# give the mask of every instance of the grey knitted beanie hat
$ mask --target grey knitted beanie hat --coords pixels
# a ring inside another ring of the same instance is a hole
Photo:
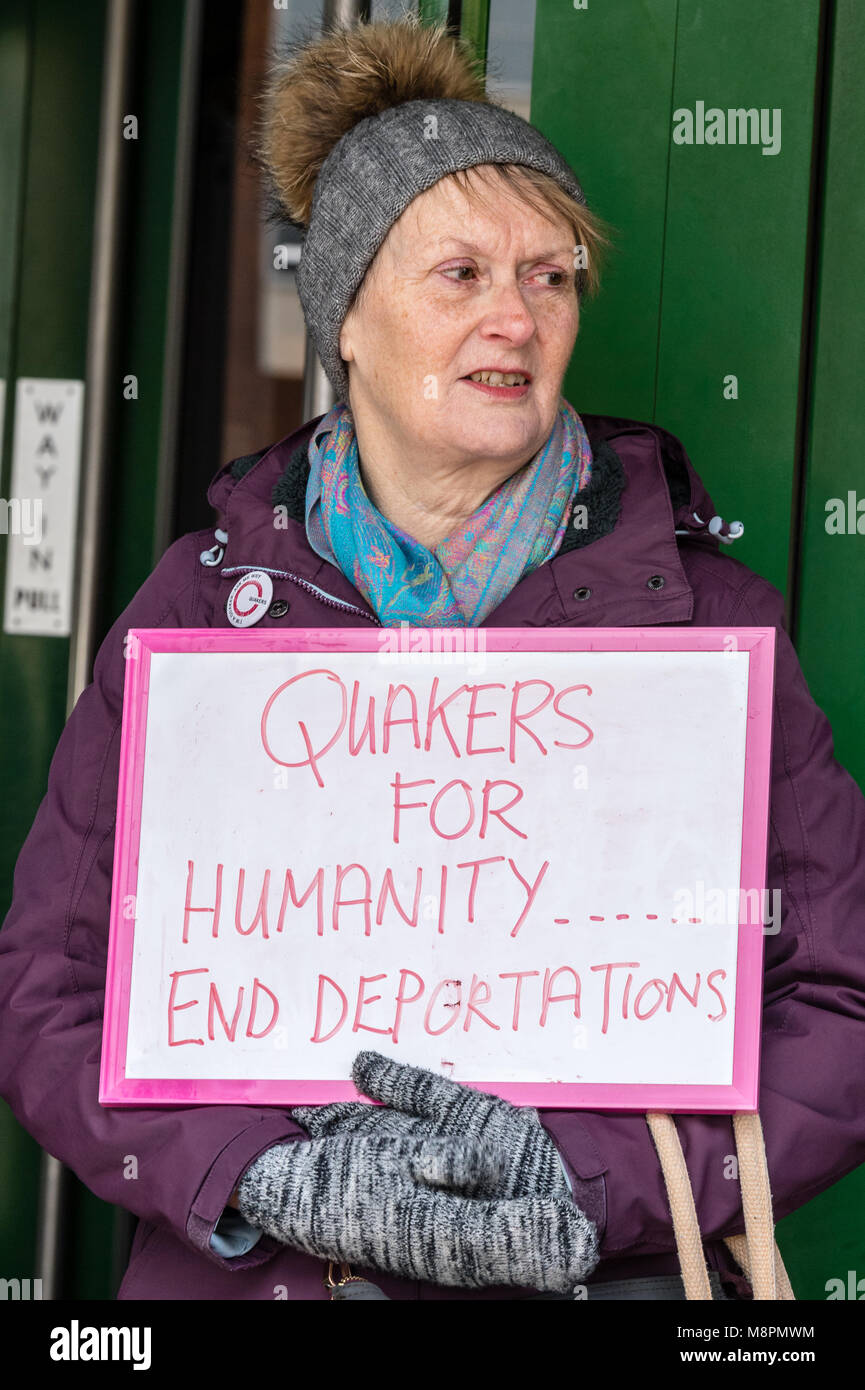
[[[274,66],[266,96],[266,114],[256,153],[270,181],[272,201],[305,231],[297,282],[306,325],[338,400],[348,400],[348,374],[339,350],[340,329],[362,280],[388,232],[413,199],[447,175],[482,164],[522,165],[549,176],[576,202],[585,206],[586,199],[574,172],[551,143],[522,117],[487,100],[475,62],[462,42],[442,28],[428,28],[407,17],[394,23],[378,23],[333,31],[298,48]]]

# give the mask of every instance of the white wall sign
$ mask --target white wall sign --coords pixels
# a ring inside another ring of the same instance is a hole
[[[4,631],[13,634],[68,636],[71,630],[71,608],[77,522],[84,386],[82,381],[19,378],[16,390],[10,497],[6,499],[9,531],[5,588]]]

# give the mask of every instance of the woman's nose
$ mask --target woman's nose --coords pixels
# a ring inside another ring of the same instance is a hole
[[[535,318],[518,284],[512,282],[492,286],[484,297],[483,312],[479,326],[482,336],[502,338],[519,345],[529,340],[535,331]]]

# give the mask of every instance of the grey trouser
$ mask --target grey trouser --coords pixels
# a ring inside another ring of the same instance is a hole
[[[685,1300],[684,1284],[680,1276],[645,1277],[586,1285],[587,1301],[608,1300]],[[365,1280],[359,1280],[342,1285],[334,1290],[333,1297],[336,1301],[377,1300],[388,1299],[377,1286]],[[730,1296],[723,1291],[718,1273],[709,1270],[709,1280],[714,1300],[730,1300]],[[575,1301],[571,1294],[542,1293],[528,1296],[528,1301],[540,1300]]]
[[[686,1300],[683,1279],[678,1275],[643,1277],[585,1285],[587,1301],[610,1300],[660,1300],[665,1301]],[[739,1301],[724,1292],[718,1271],[707,1271],[714,1300]],[[570,1295],[550,1294],[540,1294],[532,1297],[542,1300],[557,1299],[573,1300]]]

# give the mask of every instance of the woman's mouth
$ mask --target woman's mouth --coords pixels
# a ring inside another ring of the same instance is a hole
[[[501,400],[520,399],[527,394],[532,379],[528,374],[519,372],[506,372],[482,369],[459,379],[470,386],[494,398]]]

